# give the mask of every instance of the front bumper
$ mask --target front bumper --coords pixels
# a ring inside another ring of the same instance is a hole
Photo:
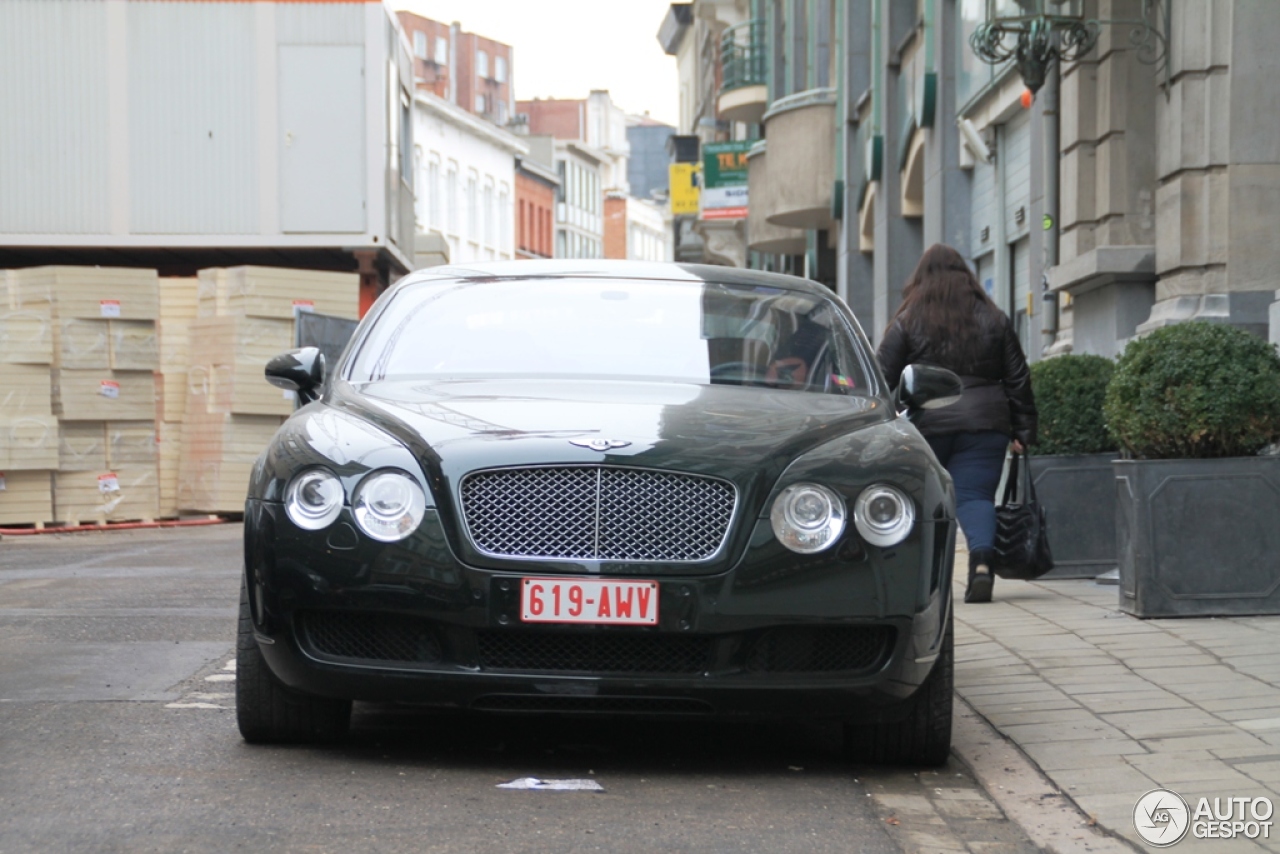
[[[520,622],[519,579],[543,573],[535,563],[522,571],[484,569],[461,564],[449,548],[432,511],[416,535],[395,547],[369,543],[344,531],[345,513],[327,534],[296,530],[276,503],[249,502],[246,515],[246,559],[255,632],[267,665],[285,684],[313,694],[358,700],[410,702],[450,708],[509,711],[873,719],[897,714],[932,669],[948,619],[953,521],[924,524],[913,538],[894,551],[841,548],[817,560],[774,555],[772,537],[760,536],[732,570],[714,575],[658,577],[659,624],[655,627],[530,625]]]

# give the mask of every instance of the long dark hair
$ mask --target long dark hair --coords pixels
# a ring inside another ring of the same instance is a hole
[[[971,365],[981,357],[987,331],[1002,319],[1002,312],[989,297],[961,255],[952,247],[939,243],[931,246],[925,251],[903,290],[903,300],[890,323],[900,323],[909,334],[928,340],[945,365],[960,368]]]

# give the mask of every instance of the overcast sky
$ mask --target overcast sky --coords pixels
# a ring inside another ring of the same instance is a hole
[[[652,117],[675,126],[678,121],[678,89],[675,58],[665,55],[656,37],[671,0],[390,0],[390,6],[447,23],[457,21],[466,30],[513,46],[515,94],[519,100],[537,97],[583,98],[593,89],[608,89],[615,104],[630,114],[648,111]]]

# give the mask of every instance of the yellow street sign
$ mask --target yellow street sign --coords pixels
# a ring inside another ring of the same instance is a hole
[[[697,163],[672,163],[669,168],[671,214],[676,215],[698,215],[700,210],[700,174],[701,165]]]

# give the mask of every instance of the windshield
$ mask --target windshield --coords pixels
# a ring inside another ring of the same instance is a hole
[[[426,378],[444,379],[507,378],[602,378],[765,387],[834,394],[867,394],[868,385],[849,332],[832,301],[789,290],[696,282],[567,278],[540,280],[493,280],[426,283],[402,289],[377,319],[351,360],[346,377],[353,382]]]

